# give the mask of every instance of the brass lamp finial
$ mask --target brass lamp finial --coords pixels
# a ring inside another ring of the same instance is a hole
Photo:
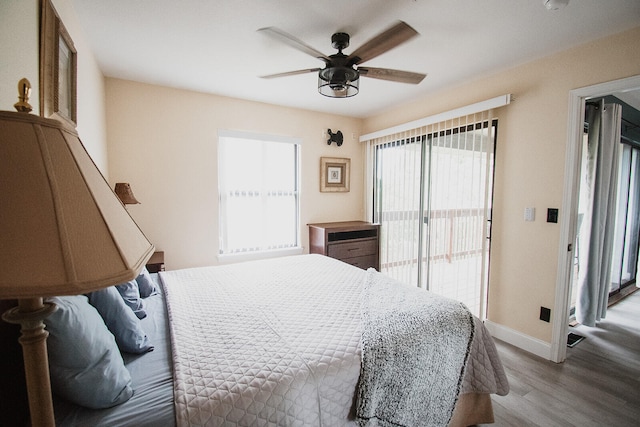
[[[23,78],[19,81],[18,86],[19,100],[14,106],[18,112],[23,112],[28,113],[32,111],[32,107],[29,103],[29,98],[31,91],[31,85],[28,79]]]

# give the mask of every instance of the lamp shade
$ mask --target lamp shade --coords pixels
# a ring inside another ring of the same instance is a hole
[[[135,197],[129,183],[116,183],[115,186],[114,191],[123,204],[141,204]]]
[[[147,239],[116,196],[86,151],[75,130],[57,121],[24,113],[0,112],[0,234],[2,241],[0,245],[0,299],[25,298],[80,294],[130,280],[136,277],[154,251],[154,247]]]

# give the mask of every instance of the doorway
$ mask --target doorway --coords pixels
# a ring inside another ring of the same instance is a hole
[[[591,326],[605,315],[607,305],[611,303],[612,297],[621,295],[622,290],[635,284],[637,271],[640,197],[640,164],[638,156],[640,151],[640,111],[616,96],[610,96],[587,99],[581,159],[577,227],[571,299],[571,315],[576,315],[578,322],[585,322]],[[611,150],[614,160],[607,166],[601,164],[605,158],[601,151]],[[604,139],[603,128],[618,129]],[[631,102],[638,103],[635,99],[627,97]],[[596,308],[595,300],[600,301]]]
[[[615,94],[622,96],[630,95],[640,91],[640,75],[573,90],[570,93],[570,104],[568,130],[568,139],[565,168],[565,179],[562,205],[566,207],[561,214],[560,248],[555,303],[557,315],[553,319],[552,343],[550,355],[553,362],[561,362],[566,360],[569,311],[575,259],[574,246],[578,220],[578,198],[580,162],[581,162],[585,111],[585,104],[588,99]]]

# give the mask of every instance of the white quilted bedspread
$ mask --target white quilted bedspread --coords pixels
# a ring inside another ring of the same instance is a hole
[[[355,426],[352,411],[361,360],[361,328],[360,307],[365,271],[321,255],[303,255],[241,264],[170,271],[160,273],[166,294],[171,329],[174,364],[174,389],[177,426]],[[494,346],[483,325],[478,320],[472,351],[467,367],[462,392],[480,391],[506,393],[508,386]]]
[[[337,426],[346,425],[360,368],[360,292],[365,272],[334,260],[319,256],[299,256],[243,264],[165,272],[161,275],[166,291],[173,341],[176,415],[178,426],[260,426],[267,425],[290,426]],[[331,280],[327,281],[326,271],[331,271]]]

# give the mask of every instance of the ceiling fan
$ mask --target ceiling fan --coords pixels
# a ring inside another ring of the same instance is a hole
[[[337,49],[338,53],[327,56],[293,36],[275,27],[268,27],[257,30],[266,35],[285,43],[290,46],[325,62],[325,67],[300,70],[261,76],[266,79],[296,75],[307,73],[318,72],[318,91],[325,96],[340,98],[355,96],[359,90],[359,77],[362,76],[379,79],[412,84],[418,84],[425,78],[426,74],[383,68],[365,67],[358,66],[362,63],[372,59],[398,46],[419,34],[416,30],[401,20],[365,43],[348,56],[342,52],[349,46],[350,37],[348,33],[339,32],[332,35],[331,40],[333,48]]]

